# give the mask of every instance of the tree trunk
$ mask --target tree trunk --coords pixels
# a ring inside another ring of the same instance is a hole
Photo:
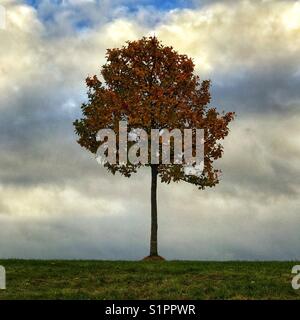
[[[151,230],[150,251],[150,256],[158,256],[157,235],[158,226],[157,217],[157,184],[158,166],[156,165],[151,165]]]

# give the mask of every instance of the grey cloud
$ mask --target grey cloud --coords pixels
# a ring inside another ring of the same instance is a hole
[[[217,260],[240,259],[298,259],[300,254],[297,244],[300,240],[297,227],[299,223],[299,216],[293,205],[276,201],[272,203],[267,204],[230,198],[226,200],[226,207],[220,203],[220,195],[214,191],[196,191],[187,186],[160,186],[159,207],[159,231],[160,253],[169,259],[204,259]],[[0,217],[2,225],[7,227],[0,233],[2,257],[77,258],[110,259],[140,259],[148,252],[149,208],[141,198],[139,191],[138,204],[131,201],[127,203],[126,214],[108,214],[103,216],[103,212],[81,212],[76,209],[76,202],[72,211],[66,214],[64,206],[59,214],[49,215],[45,218],[15,218]],[[269,215],[264,214],[267,208],[273,212]]]
[[[259,64],[255,66],[250,70],[239,70],[239,75],[234,69],[232,73],[220,74],[216,71],[212,74],[212,94],[213,98],[212,103],[217,106],[221,106],[226,110],[233,110],[244,115],[257,113],[262,114],[280,114],[284,117],[288,117],[292,115],[297,115],[300,110],[300,94],[299,90],[300,84],[300,78],[297,74],[298,66],[298,58],[296,59],[274,64]]]

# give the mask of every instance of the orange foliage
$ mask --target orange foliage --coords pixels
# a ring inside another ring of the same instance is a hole
[[[78,143],[95,154],[100,143],[96,141],[96,135],[99,130],[105,128],[112,128],[118,135],[119,121],[123,120],[127,121],[129,131],[133,128],[142,128],[150,135],[151,129],[176,128],[182,130],[188,128],[197,128],[205,130],[205,167],[201,177],[186,175],[180,164],[158,165],[158,172],[162,182],[178,181],[182,180],[196,185],[202,189],[208,186],[213,186],[218,183],[218,170],[213,168],[213,162],[222,156],[223,148],[219,141],[225,137],[229,131],[228,125],[234,118],[234,112],[220,113],[214,108],[209,108],[210,98],[210,80],[200,81],[199,77],[194,74],[194,65],[192,59],[185,55],[179,54],[171,47],[163,46],[156,37],[144,38],[140,40],[129,42],[121,48],[108,49],[106,54],[107,62],[102,68],[101,73],[105,82],[103,84],[96,75],[86,79],[88,90],[88,103],[82,105],[83,118],[74,122],[76,132],[79,136]],[[118,172],[128,177],[138,169],[142,164],[134,165],[130,164],[124,165],[118,164],[112,165],[108,163],[104,165],[114,174]]]

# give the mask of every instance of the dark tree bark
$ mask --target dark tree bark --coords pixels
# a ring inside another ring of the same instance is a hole
[[[151,230],[150,251],[150,256],[158,256],[157,233],[158,229],[157,212],[157,184],[158,166],[156,165],[151,165]]]

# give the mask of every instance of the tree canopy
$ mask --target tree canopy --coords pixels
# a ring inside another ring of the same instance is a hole
[[[107,61],[101,70],[102,79],[96,75],[87,78],[86,82],[88,89],[88,102],[81,105],[83,118],[74,122],[76,132],[79,136],[78,143],[93,153],[96,153],[100,143],[97,139],[97,134],[100,129],[108,128],[119,134],[119,121],[127,121],[128,131],[135,128],[142,128],[150,135],[152,129],[175,129],[199,128],[204,129],[205,134],[204,153],[204,170],[200,176],[186,174],[183,164],[158,164],[157,170],[162,182],[183,181],[194,184],[201,189],[214,186],[219,182],[219,170],[213,167],[214,161],[222,157],[223,147],[219,141],[228,136],[229,129],[228,125],[234,118],[234,112],[219,113],[215,107],[208,107],[211,99],[209,80],[200,81],[199,76],[195,74],[193,60],[186,55],[177,53],[171,46],[165,46],[155,37],[143,38],[136,41],[129,41],[121,48],[108,49],[106,56]],[[118,172],[127,177],[136,172],[142,164],[123,163],[111,164],[106,162],[105,167],[114,174]]]

